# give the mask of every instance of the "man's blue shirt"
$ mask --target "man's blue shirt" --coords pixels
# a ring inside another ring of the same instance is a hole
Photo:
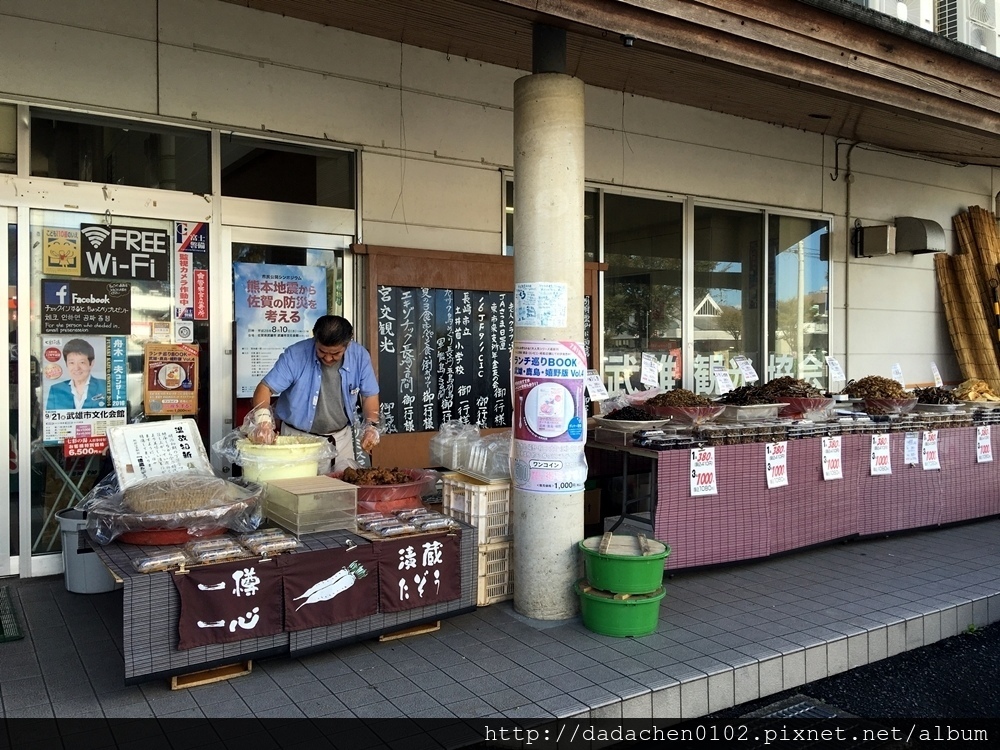
[[[316,355],[314,338],[310,338],[295,343],[285,349],[263,381],[273,393],[280,394],[275,407],[275,413],[279,419],[302,431],[310,432],[315,417],[322,379],[322,364]],[[356,404],[359,396],[363,398],[379,394],[379,387],[368,351],[357,342],[351,341],[348,345],[341,364],[342,398],[348,418],[353,425],[356,419]]]

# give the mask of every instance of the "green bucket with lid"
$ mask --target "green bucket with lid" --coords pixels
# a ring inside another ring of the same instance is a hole
[[[613,593],[632,594],[643,594],[655,591],[661,586],[666,558],[670,552],[670,547],[662,542],[639,535],[615,535],[607,532],[602,536],[590,537],[581,541],[579,547],[584,558],[586,578],[592,587]]]
[[[625,637],[649,635],[657,630],[660,604],[665,595],[665,589],[661,586],[651,593],[639,594],[615,594],[594,588],[586,580],[580,579],[574,586],[580,600],[581,615],[584,626],[593,632],[614,637]]]

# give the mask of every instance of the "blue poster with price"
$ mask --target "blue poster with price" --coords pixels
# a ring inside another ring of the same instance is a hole
[[[267,374],[282,351],[291,344],[310,336],[315,321],[327,312],[326,267],[310,266],[236,263],[234,267],[234,299],[235,303],[237,398],[250,397],[263,376]]]

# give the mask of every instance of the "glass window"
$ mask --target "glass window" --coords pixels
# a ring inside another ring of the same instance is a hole
[[[222,135],[220,152],[221,162],[222,196],[349,209],[356,208],[355,187],[355,155],[352,151],[329,149],[313,149],[263,141],[231,135]]]
[[[821,389],[826,389],[825,358],[829,350],[828,310],[829,292],[829,224],[825,220],[775,215],[768,216],[768,305],[769,311],[768,348],[771,353],[767,379],[788,375],[809,381]]]
[[[33,109],[31,119],[31,175],[77,181],[124,185],[205,194],[211,191],[209,148],[209,133],[136,122]]]
[[[722,366],[726,368],[736,386],[743,384],[739,371],[732,360],[737,355],[747,356],[762,379],[762,358],[761,253],[764,221],[762,213],[696,205],[694,212],[694,284],[693,339],[694,360],[692,364],[693,391],[709,395],[717,390],[711,367]]]
[[[604,375],[609,391],[643,389],[639,382],[643,352],[652,353],[660,366],[660,388],[669,389],[678,385],[681,378],[683,207],[681,203],[605,193],[604,198],[604,260],[607,264],[604,289]]]

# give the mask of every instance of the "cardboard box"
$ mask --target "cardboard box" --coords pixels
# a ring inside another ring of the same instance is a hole
[[[601,519],[601,496],[602,494],[600,489],[594,489],[584,491],[584,525],[600,523]]]

